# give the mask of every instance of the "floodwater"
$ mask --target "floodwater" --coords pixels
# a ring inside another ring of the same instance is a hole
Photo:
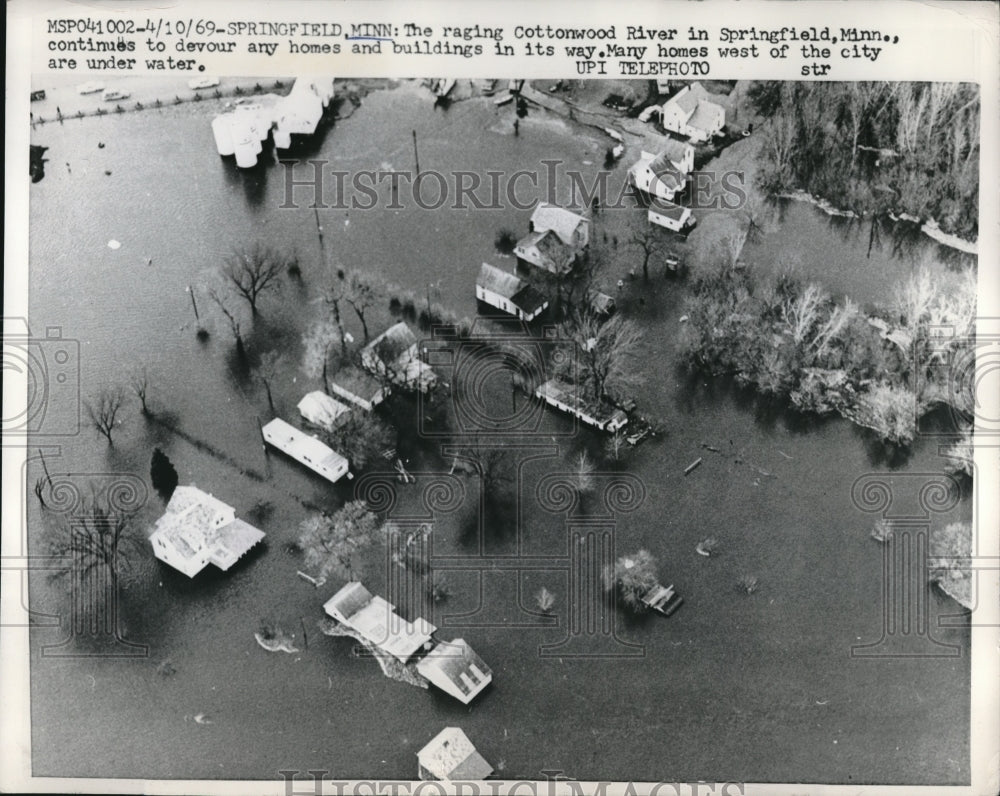
[[[51,473],[135,473],[148,480],[150,450],[161,446],[186,482],[211,491],[268,532],[267,544],[224,575],[208,570],[191,581],[160,566],[142,546],[122,598],[124,637],[148,648],[145,655],[118,658],[64,657],[41,652],[69,635],[65,593],[40,574],[32,579],[33,609],[65,617],[60,628],[37,624],[32,633],[32,760],[35,775],[277,779],[281,770],[330,770],[332,778],[413,778],[416,752],[445,725],[461,726],[502,777],[537,779],[556,769],[578,779],[961,783],[969,780],[969,635],[957,604],[930,592],[932,637],[889,636],[878,658],[851,656],[852,647],[882,638],[882,550],[868,535],[873,519],[851,503],[852,483],[867,472],[891,477],[903,496],[943,467],[935,439],[918,441],[909,458],[891,460],[869,437],[842,420],[807,421],[768,407],[740,390],[687,377],[673,366],[684,286],[661,280],[619,302],[647,327],[646,382],[636,392],[641,408],[662,422],[666,435],[637,447],[624,467],[644,483],[645,503],[615,520],[615,548],[622,552],[645,546],[658,557],[663,581],[674,583],[686,603],[671,619],[615,617],[617,638],[642,654],[618,659],[539,654],[566,637],[568,581],[564,565],[513,574],[475,556],[481,538],[487,554],[510,553],[514,536],[502,517],[476,524],[477,487],[468,478],[458,510],[434,519],[434,551],[470,559],[468,569],[449,573],[453,594],[432,617],[445,637],[464,636],[494,669],[494,684],[471,705],[384,678],[373,660],[353,655],[351,640],[322,637],[314,627],[335,584],[317,590],[295,575],[302,561],[288,546],[311,507],[335,508],[352,493],[351,483],[330,487],[278,456],[263,456],[256,423],[271,416],[262,387],[236,367],[228,331],[200,289],[233,246],[257,236],[297,252],[303,275],[262,301],[262,318],[242,320],[252,354],[278,349],[283,355],[274,390],[277,413],[292,420],[301,394],[320,386],[301,371],[301,332],[322,308],[315,302],[325,274],[313,209],[283,210],[284,173],[272,163],[243,174],[215,154],[209,122],[218,101],[38,127],[32,141],[49,147],[46,179],[31,188],[30,312],[34,331],[55,325],[79,343],[81,394],[85,397],[143,364],[151,376],[150,402],[162,422],[148,422],[131,406],[111,449],[86,426],[76,436],[54,437],[45,457]],[[560,119],[533,112],[513,135],[513,110],[478,99],[435,110],[427,93],[406,84],[367,95],[359,109],[298,154],[345,170],[413,167],[415,129],[421,170],[533,169],[553,154],[589,175],[601,166],[607,142]],[[371,270],[463,315],[476,312],[472,283],[482,260],[509,265],[493,251],[499,228],[526,229],[529,210],[426,210],[410,206],[397,210],[319,210],[327,259]],[[560,450],[523,468],[521,528],[529,553],[565,561],[566,519],[538,507],[534,483],[596,440],[546,411],[537,442]],[[400,513],[416,513],[425,470],[447,466],[429,445],[406,450],[419,483],[399,489]],[[262,620],[275,621],[303,643],[299,654],[265,653],[252,638]],[[532,595],[543,585],[557,595],[555,626],[534,613]],[[645,216],[638,210],[599,220],[620,239]],[[45,533],[37,501],[29,500],[29,544],[40,551]],[[605,280],[614,280],[628,268],[623,244],[609,260]],[[70,422],[76,407],[68,399],[52,408],[46,422]],[[706,560],[693,550],[708,535],[720,539],[719,554]],[[198,342],[189,285],[211,337]],[[163,505],[152,492],[141,519],[151,523]],[[749,596],[735,587],[742,576],[756,577],[760,588]],[[969,517],[965,499],[935,522]],[[367,581],[380,590],[386,575],[375,567]],[[700,455],[704,463],[687,477],[683,469]],[[42,473],[35,461],[26,488]],[[156,671],[167,660],[177,673]]]

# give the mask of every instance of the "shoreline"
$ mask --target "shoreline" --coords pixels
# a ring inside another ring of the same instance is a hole
[[[908,214],[889,212],[889,217],[895,222],[905,221],[918,225],[922,233],[936,241],[940,244],[978,257],[978,242],[969,241],[941,230],[936,221],[932,219],[924,222]],[[853,211],[837,208],[827,200],[813,195],[801,189],[777,194],[778,198],[804,202],[811,204],[829,215],[851,218],[858,217]]]

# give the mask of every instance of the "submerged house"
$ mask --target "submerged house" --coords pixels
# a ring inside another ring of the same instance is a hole
[[[425,392],[432,388],[438,379],[430,367],[420,359],[417,339],[406,323],[401,321],[388,329],[368,344],[361,352],[362,365],[371,373],[400,386]]]
[[[250,102],[237,105],[231,110],[216,116],[211,125],[218,153],[222,156],[235,156],[238,168],[249,168],[256,165],[258,156],[262,151],[263,143],[273,129],[275,146],[280,149],[288,149],[292,143],[292,135],[310,135],[314,133],[326,109],[334,96],[334,77],[301,77],[296,80],[288,96],[269,94],[256,97]]]
[[[390,656],[403,665],[419,679],[429,682],[465,704],[469,702],[492,682],[492,671],[463,639],[440,641],[432,637],[437,627],[422,618],[409,622],[400,616],[393,605],[381,597],[371,594],[360,582],[349,582],[324,604],[324,610],[328,616],[356,633],[377,651]]]
[[[480,755],[471,741],[461,729],[456,727],[448,727],[443,730],[418,752],[418,776],[420,780],[427,781],[435,780],[444,781],[471,781],[484,780],[493,773],[493,769],[485,759]]]
[[[638,161],[629,169],[628,178],[631,184],[648,195],[668,201],[672,201],[677,193],[682,192],[686,186],[689,175],[693,168],[694,149],[691,145],[680,142],[669,141],[665,143],[663,150],[656,154],[643,151]]]
[[[517,242],[514,252],[519,261],[559,275],[567,274],[585,251],[589,243],[590,220],[586,216],[542,201],[530,217],[531,232]]]
[[[704,143],[721,132],[725,124],[725,108],[712,100],[713,95],[697,82],[693,82],[679,91],[662,106],[661,121],[664,129],[686,137],[693,143]]]
[[[192,485],[176,487],[168,503],[165,513],[157,520],[149,537],[156,558],[192,578],[210,563],[226,572],[244,555],[266,536],[264,532],[235,517],[235,508]]]
[[[389,387],[377,378],[354,366],[348,366],[338,371],[330,382],[330,389],[339,397],[360,408],[366,412],[370,412],[388,396],[390,391]]]
[[[417,672],[431,683],[463,703],[468,704],[492,682],[492,671],[465,641],[461,638],[448,642],[440,642],[415,664]]]
[[[301,416],[310,423],[318,427],[332,431],[344,422],[350,414],[350,408],[322,391],[317,390],[306,394],[297,406]]]
[[[517,317],[523,321],[530,322],[540,315],[548,307],[549,301],[528,283],[515,275],[483,262],[476,283],[476,296],[478,300]]]
[[[628,416],[620,409],[604,404],[598,404],[586,399],[580,386],[557,379],[552,379],[543,383],[536,388],[535,395],[549,405],[568,413],[601,431],[614,432],[624,427],[628,422]]]
[[[262,427],[264,440],[271,445],[333,483],[348,473],[348,460],[316,438],[308,435],[278,417]]]
[[[390,655],[402,663],[406,663],[415,653],[429,643],[437,627],[419,618],[412,624],[397,614],[394,606],[381,597],[373,595],[359,582],[349,582],[324,604],[324,610],[330,617],[358,633],[374,647]]]

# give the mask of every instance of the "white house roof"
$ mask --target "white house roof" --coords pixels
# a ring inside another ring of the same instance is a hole
[[[418,661],[416,666],[418,673],[439,688],[465,704],[469,703],[477,695],[492,681],[492,671],[466,642],[461,638],[448,642],[441,642],[430,651],[425,657]]]
[[[553,231],[563,243],[569,246],[575,245],[573,237],[580,224],[588,221],[585,217],[566,209],[542,201],[536,208],[531,217],[531,221],[535,231]]]
[[[374,646],[403,662],[407,660],[428,641],[436,630],[435,626],[420,617],[411,623],[397,614],[393,605],[380,596],[372,595],[361,583],[353,582],[344,586],[323,605],[327,614],[356,631]]]
[[[350,411],[349,407],[333,398],[324,392],[318,390],[306,394],[298,405],[298,409],[303,418],[317,426],[329,429],[334,427],[339,419]]]
[[[472,742],[460,728],[448,727],[443,730],[418,752],[418,761],[421,767],[439,780],[471,781],[486,779],[494,770],[478,752]]]

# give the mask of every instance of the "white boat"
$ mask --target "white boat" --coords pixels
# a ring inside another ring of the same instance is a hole
[[[188,83],[189,88],[193,90],[206,89],[215,87],[220,84],[219,78],[213,77],[202,77],[190,80]]]
[[[128,99],[130,94],[127,92],[116,90],[109,90],[104,93],[103,98],[104,101],[116,101]]]
[[[82,95],[100,92],[104,89],[104,85],[96,81],[89,81],[78,86],[77,89],[78,93]]]

